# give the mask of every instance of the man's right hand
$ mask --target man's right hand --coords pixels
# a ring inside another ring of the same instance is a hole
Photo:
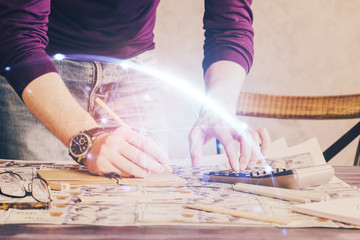
[[[99,175],[104,175],[110,173],[117,173],[121,176],[128,177],[132,176],[139,177],[145,177],[153,173],[160,173],[164,171],[167,165],[168,159],[166,155],[153,140],[125,126],[117,128],[114,132],[103,134],[96,138],[94,142],[91,150],[87,157],[83,162],[91,173]]]

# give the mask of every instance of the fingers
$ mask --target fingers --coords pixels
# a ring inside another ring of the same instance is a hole
[[[270,135],[267,129],[265,128],[261,128],[257,130],[258,134],[259,134],[261,141],[261,151],[264,155],[266,151],[266,150],[270,144],[271,142],[271,140]]]
[[[271,141],[270,136],[266,128],[262,128],[257,131],[250,129],[239,134],[236,132],[233,133],[234,138],[240,143],[240,156],[239,158],[240,170],[245,170],[246,168],[253,169],[258,161],[258,160],[263,159],[263,153],[269,145]]]
[[[151,174],[149,169],[143,166],[148,164],[145,160],[137,159],[135,163],[135,160],[130,161],[130,160],[122,155],[118,152],[113,152],[110,157],[112,157],[109,159],[117,159],[111,161],[111,162],[115,168],[116,166],[121,177],[123,173],[125,177],[127,173],[128,174],[137,177],[141,177],[143,178]],[[159,167],[161,168],[161,166],[159,163]]]
[[[250,144],[251,150],[251,155],[248,166],[249,169],[253,169],[259,159],[262,159],[262,155],[260,151],[260,147],[261,139],[258,133],[258,132],[255,131],[250,129],[249,131],[249,135],[250,133],[252,139],[251,140]]]
[[[161,172],[165,169],[172,171],[170,166],[168,164],[168,158],[164,151],[151,139],[140,134],[128,128],[120,128],[119,131],[124,137],[127,142],[131,144],[133,148],[129,147],[124,149],[123,154],[126,158],[130,159],[144,168],[153,172],[157,173]]]
[[[135,176],[132,174],[130,174],[124,171],[113,165],[111,161],[107,161],[109,160],[107,159],[111,157],[107,155],[109,154],[102,154],[97,156],[93,156],[96,154],[88,154],[86,160],[85,158],[84,163],[87,167],[89,172],[93,174],[100,175],[104,175],[110,173],[116,173],[120,174],[120,176],[126,177]]]
[[[199,127],[194,127],[191,132],[189,136],[189,143],[190,155],[193,167],[197,167],[201,158],[202,158],[203,154],[202,147],[205,142],[205,137],[202,132],[202,129]]]
[[[121,130],[121,134],[124,135],[125,140],[136,148],[134,149],[141,150],[141,151],[137,153],[139,154],[137,158],[138,160],[138,157],[144,157],[150,162],[151,158],[156,161],[163,165],[166,168],[168,168],[168,160],[169,162],[167,155],[162,150],[153,140],[142,135],[128,128],[126,129]],[[129,159],[133,159],[136,155],[136,151],[134,152],[135,151],[131,152],[128,152]],[[145,153],[145,156],[143,156],[140,152]],[[154,164],[157,166],[159,165]]]
[[[88,171],[93,174],[98,175],[105,175],[105,174],[113,172],[118,173],[120,174],[119,170],[108,161],[95,161],[95,160],[92,154],[88,154],[86,159],[83,162],[85,166],[87,166]]]
[[[221,128],[221,130],[215,130],[215,136],[220,142],[224,148],[230,164],[232,169],[235,171],[239,171],[241,168],[238,154],[238,150],[236,145],[236,141],[233,137],[229,130],[224,129],[226,128]],[[241,154],[243,154],[242,151]],[[244,158],[243,161],[245,161]],[[246,148],[245,151],[246,153]]]
[[[141,168],[155,173],[159,173],[164,171],[164,167],[156,160],[149,154],[140,150],[140,146],[144,149],[144,144],[145,138],[140,138],[138,145],[133,145],[126,142],[122,143],[115,152],[115,154],[119,154],[113,159],[120,159],[116,161],[112,161],[114,165],[118,166],[122,166],[121,169],[125,170],[123,171],[134,173],[133,171],[129,171],[128,168],[133,169],[133,164],[125,164],[124,160],[130,163],[134,163]]]
[[[263,159],[262,152],[263,150],[264,152],[270,143],[270,138],[269,134],[265,128],[260,129],[256,131],[249,129],[240,133],[234,129],[219,121],[215,124],[211,122],[207,124],[203,122],[204,127],[200,127],[197,122],[189,135],[190,153],[193,167],[198,166],[199,160],[202,156],[202,146],[208,139],[217,138],[224,148],[232,169],[235,171],[244,170],[247,168],[254,168],[258,160]],[[240,149],[238,148],[237,143],[238,141],[240,145]],[[261,143],[261,149],[259,148]]]
[[[239,161],[240,169],[241,171],[245,170],[248,166],[252,155],[252,146],[251,146],[253,141],[252,137],[246,131],[240,139],[240,152],[241,150]]]
[[[148,175],[152,172],[157,173],[164,171],[165,167],[161,164],[166,164],[167,160],[166,156],[155,143],[155,142],[136,132],[128,128],[119,128],[111,133],[99,136],[94,142],[90,153],[84,163],[88,168],[91,173],[102,175],[112,172],[120,174],[122,176],[129,176],[144,177]]]

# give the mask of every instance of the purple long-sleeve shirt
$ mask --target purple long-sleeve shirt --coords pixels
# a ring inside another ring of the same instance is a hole
[[[73,54],[89,54],[126,59],[155,48],[153,30],[155,23],[156,9],[160,0],[26,0],[0,0],[0,71],[6,78],[21,98],[24,89],[34,79],[44,74],[57,71],[48,56],[56,53]],[[229,60],[238,63],[248,72],[252,64],[253,45],[252,13],[250,7],[252,0],[205,0],[204,28],[205,32],[204,55],[203,67],[205,72],[212,63],[221,60]]]

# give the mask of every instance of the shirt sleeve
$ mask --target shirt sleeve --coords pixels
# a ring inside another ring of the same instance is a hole
[[[212,63],[222,60],[227,60],[235,62],[241,65],[246,71],[248,73],[252,65],[254,52],[253,45],[253,40],[254,32],[252,27],[253,17],[250,5],[251,7],[252,0],[205,0],[205,11],[203,20],[205,33],[204,53],[203,68],[205,72]]]
[[[0,30],[1,34],[0,41],[0,72],[8,81],[21,98],[23,90],[31,81],[44,74],[57,71],[50,58],[45,52],[45,48],[48,43],[47,30],[48,18],[50,11],[50,0],[0,0]]]

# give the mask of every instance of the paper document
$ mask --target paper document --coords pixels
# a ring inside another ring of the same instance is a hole
[[[292,206],[292,210],[297,212],[315,216],[323,218],[331,219],[337,221],[360,226],[360,196],[355,198],[340,199],[321,202],[306,204],[296,205]]]

